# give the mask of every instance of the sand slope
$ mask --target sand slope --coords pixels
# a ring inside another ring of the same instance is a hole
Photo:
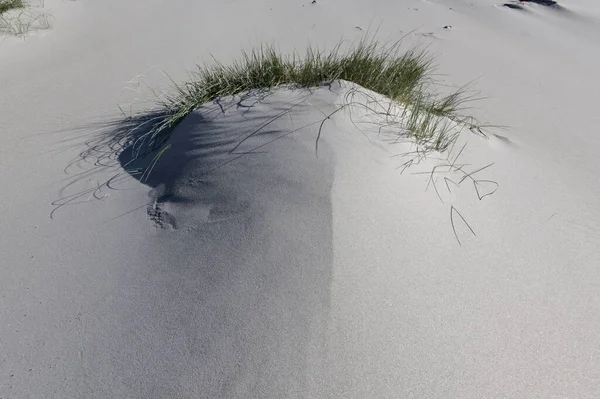
[[[23,40],[8,38],[0,44],[0,305],[0,398],[207,397],[593,398],[600,390],[600,272],[597,150],[600,86],[597,76],[600,7],[592,0],[563,0],[561,10],[527,3],[521,11],[494,1],[370,1],[321,0],[314,4],[292,1],[46,1],[55,18],[53,29]],[[381,38],[406,36],[406,45],[422,43],[438,56],[440,82],[457,86],[469,82],[488,99],[474,104],[473,115],[508,128],[488,131],[488,139],[468,134],[461,160],[470,172],[494,162],[478,175],[480,194],[499,190],[479,201],[475,185],[446,186],[440,175],[437,195],[423,173],[441,161],[432,158],[401,173],[406,149],[360,123],[360,113],[338,113],[325,123],[317,151],[318,122],[342,101],[336,90],[320,89],[314,94],[280,91],[249,108],[233,106],[223,113],[211,103],[195,112],[177,130],[169,149],[146,182],[125,172],[110,188],[97,188],[129,161],[125,152],[112,168],[94,168],[93,156],[67,167],[100,132],[109,133],[122,108],[150,98],[143,82],[159,90],[169,85],[160,68],[178,82],[192,66],[212,53],[227,61],[249,44],[274,40],[286,51],[309,43],[333,45],[342,35],[353,40],[378,24]],[[465,224],[455,223],[460,246],[450,223],[452,208],[458,210],[477,234],[473,236]],[[241,139],[279,114],[266,128],[236,148]]]

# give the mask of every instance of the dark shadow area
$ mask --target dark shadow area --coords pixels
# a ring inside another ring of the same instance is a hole
[[[552,0],[519,0],[520,3],[527,4],[534,4],[539,5],[558,12],[565,13],[571,15],[573,14],[570,10],[562,6],[557,2]]]
[[[129,175],[134,175],[144,172],[128,166],[124,171],[121,167],[120,160],[125,153],[136,149],[141,166],[143,161],[157,151],[168,137],[151,145],[147,142],[140,146],[140,139],[148,133],[152,126],[152,122],[164,118],[166,114],[162,111],[156,111],[130,117],[120,117],[87,124],[74,129],[54,132],[61,135],[58,151],[79,151],[78,156],[63,169],[66,176],[58,193],[58,198],[52,202],[53,209],[50,213],[49,217],[53,220],[63,207],[88,203],[95,200],[101,200],[107,192],[119,190],[119,183],[128,179]],[[94,179],[98,183],[92,186],[88,183]]]
[[[524,7],[516,3],[504,3],[503,6],[511,9],[522,10],[522,11],[525,10]]]
[[[518,0],[522,3],[529,3],[536,4],[544,6],[549,7],[559,8],[560,7],[556,1],[550,0]]]
[[[110,125],[94,140],[90,140],[82,156],[106,167],[118,165],[128,174],[149,187],[148,224],[146,246],[136,250],[135,258],[128,257],[128,267],[138,271],[119,282],[119,294],[112,295],[103,306],[119,310],[109,331],[89,332],[88,339],[97,343],[88,355],[109,358],[113,372],[124,375],[139,388],[140,397],[178,397],[227,398],[315,396],[322,371],[329,316],[333,255],[331,190],[334,176],[333,154],[325,142],[320,145],[318,158],[314,150],[314,142],[322,117],[304,104],[307,93],[279,98],[248,96],[201,107],[188,116],[162,145],[138,146],[147,131],[139,124],[161,117],[160,113],[127,119]],[[312,116],[314,123],[304,124]]]
[[[550,8],[554,10],[561,11],[567,11],[555,1],[551,0],[514,0],[516,1],[504,3],[502,6],[512,9],[524,11],[526,10],[523,4],[534,4],[539,5]]]
[[[147,136],[155,121],[164,118],[163,114],[155,113],[127,121],[106,138],[111,144],[101,144],[111,152],[120,148],[117,159],[121,167],[130,175],[151,188],[150,195],[152,203],[147,213],[152,221],[164,227],[162,216],[168,216],[170,227],[176,227],[171,216],[160,210],[162,203],[192,204],[205,199],[207,185],[214,184],[209,191],[217,190],[216,182],[211,175],[219,176],[222,168],[236,169],[248,167],[247,162],[259,169],[264,169],[263,161],[270,158],[269,152],[278,145],[275,141],[284,140],[297,130],[289,126],[290,131],[280,129],[281,119],[287,117],[305,101],[306,95],[296,98],[294,103],[269,103],[268,97],[263,93],[258,92],[200,107],[170,132],[163,133],[159,140],[148,140]],[[222,217],[228,200],[224,192],[219,193],[213,200],[219,203],[210,215],[210,221],[214,212]],[[185,194],[187,185],[203,191],[202,198],[193,198]],[[261,165],[254,165],[252,158],[258,158]],[[265,176],[275,170],[262,170]],[[182,182],[183,175],[187,180]]]
[[[157,175],[150,176],[150,170],[155,158],[165,147],[175,129],[167,129],[154,138],[150,138],[157,126],[169,117],[169,112],[161,107],[159,109],[116,118],[104,119],[100,122],[90,123],[72,130],[55,132],[67,136],[59,142],[61,151],[84,148],[79,152],[79,156],[64,168],[66,176],[65,183],[59,191],[59,198],[51,203],[54,208],[50,215],[52,219],[63,206],[81,204],[102,198],[105,192],[119,190],[119,183],[130,176],[152,187],[159,184]],[[205,110],[201,119],[206,126],[215,115],[224,113],[226,109],[221,105],[210,110]],[[78,188],[92,177],[100,175],[109,176],[94,187]],[[237,103],[229,104],[228,107],[249,107],[244,102],[244,98],[239,98]],[[174,171],[177,167],[177,163],[171,167]],[[198,118],[199,114],[190,117]],[[249,99],[253,94],[247,94]]]

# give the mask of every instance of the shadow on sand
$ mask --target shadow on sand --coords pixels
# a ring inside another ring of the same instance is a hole
[[[522,10],[522,11],[526,10],[525,5],[530,4],[534,4],[543,6],[558,11],[566,12],[566,9],[558,4],[555,0],[514,0],[512,2],[508,2],[503,4],[503,6],[512,9]]]
[[[157,159],[156,147],[141,148],[133,144],[146,132],[140,130],[132,137],[131,130],[143,119],[129,119],[111,125],[84,153],[84,157],[96,157],[104,166],[116,160],[127,173],[149,187],[148,219],[159,229],[150,228],[147,247],[141,252],[146,271],[121,282],[124,292],[140,292],[138,301],[116,297],[111,307],[129,309],[100,348],[119,360],[124,346],[136,358],[114,362],[117,369],[123,364],[139,364],[138,368],[126,372],[139,381],[145,381],[154,394],[174,395],[178,392],[176,387],[193,374],[198,388],[196,397],[287,397],[291,394],[307,397],[318,393],[329,317],[333,255],[331,188],[333,184],[334,162],[332,151],[323,142],[316,157],[314,144],[323,113],[305,105],[307,93],[283,94],[280,98],[276,94],[268,97],[248,96],[201,107],[188,116],[176,129],[165,145],[169,148]],[[151,346],[172,369],[160,369],[139,341],[123,339],[151,329]],[[185,342],[184,347],[171,347],[178,342]]]

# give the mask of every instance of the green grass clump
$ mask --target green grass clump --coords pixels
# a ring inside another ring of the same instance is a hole
[[[5,34],[24,37],[30,32],[50,28],[52,15],[45,12],[40,11],[43,6],[43,2],[38,6],[32,6],[31,2],[26,0],[0,0],[0,36]],[[10,12],[12,10],[15,12]]]
[[[11,9],[19,8],[23,8],[26,6],[25,5],[22,0],[0,0],[0,14],[1,14]]]
[[[214,60],[199,66],[197,71],[191,73],[190,81],[178,86],[175,94],[167,97],[160,103],[162,110],[144,122],[144,129],[137,129],[131,140],[134,147],[156,148],[169,137],[174,127],[196,108],[219,98],[230,96],[256,89],[268,89],[286,85],[298,88],[310,88],[340,80],[346,80],[385,96],[405,109],[401,126],[403,135],[411,137],[427,150],[445,151],[454,141],[455,135],[449,133],[448,120],[459,121],[456,112],[465,99],[461,90],[442,97],[430,92],[433,86],[431,78],[432,60],[425,52],[413,50],[401,54],[399,42],[389,45],[381,45],[373,40],[363,40],[349,50],[343,52],[340,44],[328,52],[310,48],[303,57],[297,53],[286,55],[280,53],[272,46],[263,46],[250,52],[242,52],[241,58],[228,65]],[[145,131],[140,138],[139,130]]]

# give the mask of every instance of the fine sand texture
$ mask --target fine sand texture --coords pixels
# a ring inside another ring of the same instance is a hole
[[[144,0],[45,0],[44,9],[53,16],[52,29],[0,40],[0,398],[597,398],[600,391],[600,169],[598,162],[600,114],[600,4],[592,0],[533,1],[395,0],[240,1]],[[445,153],[423,155],[382,116],[368,113],[365,105],[386,107],[386,99],[344,80],[309,90],[282,88],[239,94],[200,106],[175,128],[161,157],[137,159],[113,140],[128,126],[124,115],[153,108],[158,96],[212,56],[227,63],[251,47],[270,42],[283,52],[358,40],[369,31],[382,41],[403,39],[405,49],[420,46],[435,56],[437,88],[443,92],[466,84],[478,99],[465,112],[492,126],[475,132],[464,128],[455,146]]]

